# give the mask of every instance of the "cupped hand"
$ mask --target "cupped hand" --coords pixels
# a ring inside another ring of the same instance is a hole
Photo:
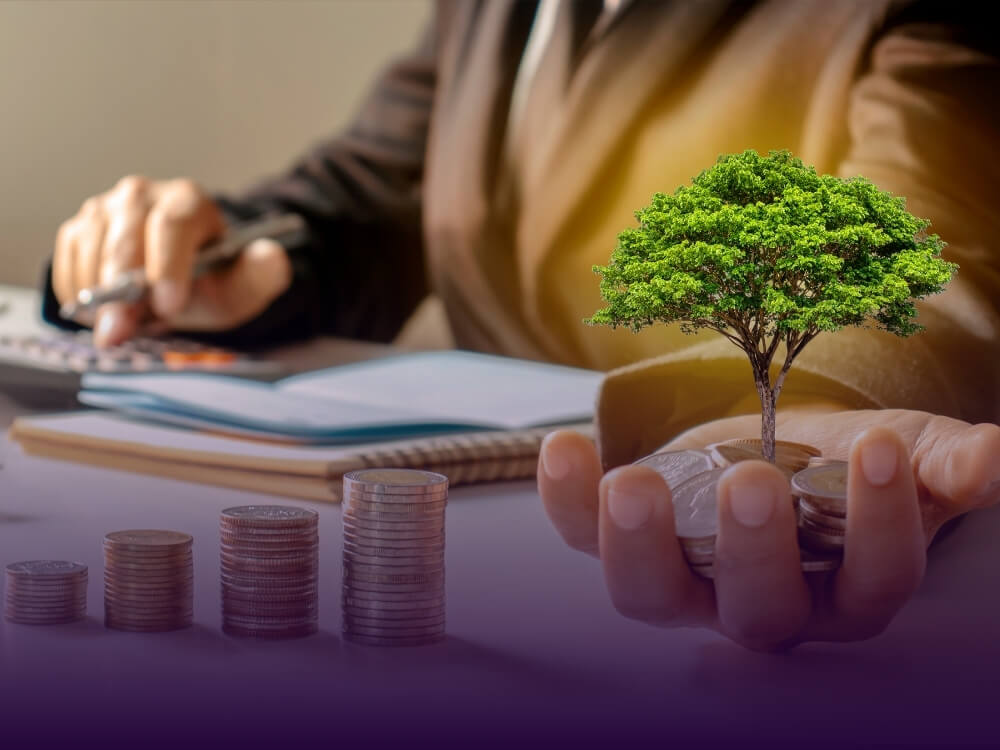
[[[79,290],[109,284],[120,272],[143,267],[153,287],[148,302],[137,304],[113,303],[102,306],[94,317],[78,322],[94,323],[96,343],[102,346],[115,345],[139,333],[141,329],[191,331],[226,330],[257,316],[291,284],[291,265],[283,248],[272,240],[259,240],[251,244],[230,267],[194,280],[191,273],[198,250],[226,230],[220,207],[197,184],[189,180],[154,181],[132,175],[119,181],[112,190],[86,200],[76,215],[61,226],[57,236],[52,269],[52,287],[61,305],[76,299]]]
[[[896,410],[827,412],[804,409],[778,415],[778,438],[813,445],[827,456],[849,460],[847,528],[843,563],[835,573],[801,573],[795,515],[787,479],[778,469],[760,460],[738,463],[726,471],[718,486],[719,527],[716,544],[714,581],[693,574],[676,537],[670,490],[659,475],[645,466],[622,466],[603,475],[594,444],[573,431],[552,432],[542,446],[538,472],[539,490],[552,523],[570,546],[601,558],[611,602],[626,617],[668,627],[699,626],[711,628],[754,650],[779,650],[810,640],[839,641],[868,639],[882,632],[915,591],[924,573],[927,546],[944,521],[1000,500],[1000,426],[989,424],[976,425],[922,412]],[[690,449],[728,438],[759,436],[759,417],[738,417],[709,423],[682,434],[662,450]]]

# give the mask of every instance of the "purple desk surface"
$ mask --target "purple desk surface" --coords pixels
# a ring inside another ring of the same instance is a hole
[[[934,549],[924,586],[884,635],[859,644],[810,644],[780,656],[750,653],[705,630],[659,630],[618,616],[607,601],[598,562],[566,549],[545,519],[533,482],[453,489],[447,513],[448,641],[431,647],[392,650],[350,646],[339,639],[340,513],[338,506],[315,504],[321,515],[321,633],[307,639],[270,644],[232,639],[220,634],[217,522],[219,510],[230,505],[286,500],[29,458],[4,441],[0,474],[0,562],[45,558],[78,560],[90,566],[89,619],[73,626],[29,627],[4,623],[0,631],[0,748],[21,748],[24,735],[109,747],[142,739],[143,746],[211,738],[233,747],[314,739],[363,741],[365,746],[392,739],[474,740],[469,746],[506,742],[529,746],[542,739],[619,746],[610,740],[646,738],[683,747],[785,742],[813,747],[844,742],[956,744],[991,738],[1000,694],[1000,512],[989,509],[969,518]],[[136,635],[107,631],[102,625],[102,536],[124,528],[169,528],[190,532],[195,536],[196,624],[191,630],[168,634]]]

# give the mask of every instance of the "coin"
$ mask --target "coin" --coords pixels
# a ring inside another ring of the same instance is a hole
[[[711,456],[707,451],[699,450],[684,450],[655,453],[638,460],[634,464],[650,467],[659,474],[672,490],[685,481],[703,472],[713,469],[714,465]]]
[[[817,466],[836,465],[838,464],[847,465],[847,461],[823,456],[814,456],[809,458],[808,468],[812,468]]]
[[[445,614],[438,614],[423,618],[408,618],[404,620],[392,620],[376,616],[372,617],[350,616],[351,625],[366,627],[376,627],[389,632],[401,627],[437,626],[443,628],[446,622]]]
[[[841,501],[846,507],[848,474],[846,464],[837,463],[824,465],[806,469],[797,473],[792,480],[792,491],[799,496],[807,496],[812,499],[820,498],[831,501]]]
[[[403,531],[395,531],[383,529],[372,529],[355,524],[346,519],[343,523],[344,534],[364,539],[371,541],[392,543],[408,541],[417,542],[436,541],[442,539],[444,534],[444,529],[437,530]]]
[[[438,512],[446,507],[448,495],[447,489],[437,492],[420,495],[386,495],[382,493],[367,493],[356,491],[344,496],[342,500],[342,505],[364,509],[363,506],[378,506],[386,512]]]
[[[72,577],[82,577],[87,575],[88,570],[87,566],[80,563],[66,561],[46,560],[38,560],[12,563],[6,566],[8,580],[17,579],[17,580],[43,578],[43,579],[54,578],[61,580],[65,580]]]
[[[719,479],[725,471],[721,467],[698,475],[680,484],[673,493],[676,535],[683,540],[689,539],[700,540],[715,536],[717,532],[717,510],[716,487]]]
[[[194,540],[190,535],[180,532],[156,530],[127,530],[108,534],[105,538],[105,545],[109,545],[122,550],[144,553],[153,548],[167,551],[182,547],[190,546]]]
[[[286,626],[276,629],[269,629],[265,627],[245,626],[240,626],[224,622],[222,628],[224,633],[231,636],[256,639],[287,639],[303,637],[307,637],[319,631],[317,623],[306,623],[294,626]]]
[[[250,505],[228,508],[221,512],[221,522],[235,526],[261,526],[272,530],[280,528],[294,528],[311,526],[318,522],[318,515],[315,511],[298,507],[271,505]]]
[[[377,546],[357,543],[354,538],[345,538],[342,549],[361,555],[380,557],[408,557],[416,555],[437,554],[444,554],[444,543],[430,543],[418,546],[408,546],[402,547],[386,544],[382,544]]]
[[[443,625],[419,626],[403,627],[391,629],[358,625],[346,621],[342,632],[346,633],[378,637],[397,637],[401,638],[414,637],[424,637],[437,635],[443,632]]]
[[[445,606],[424,607],[401,610],[389,610],[351,604],[342,606],[345,624],[353,616],[372,618],[379,618],[389,620],[405,621],[412,619],[420,619],[437,616],[443,616],[445,612]]]
[[[349,495],[356,489],[362,492],[392,495],[425,494],[429,488],[444,490],[448,485],[447,477],[433,472],[419,470],[391,469],[365,469],[346,473],[343,478],[345,495]]]
[[[443,518],[446,503],[427,504],[423,509],[411,509],[410,505],[375,503],[352,503],[343,504],[343,514],[363,518],[370,518],[375,520],[394,521],[411,519],[418,520]]]
[[[799,513],[801,517],[809,520],[819,526],[842,532],[846,530],[846,517],[842,517],[835,515],[825,513],[814,507],[809,501],[801,500],[799,504]]]

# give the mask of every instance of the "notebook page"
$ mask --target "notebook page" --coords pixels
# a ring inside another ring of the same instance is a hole
[[[345,402],[376,405],[383,409],[405,411],[414,410],[442,421],[517,429],[540,425],[586,420],[592,416],[602,373],[586,370],[462,351],[444,351],[402,355],[337,367],[287,378],[277,385],[280,391],[321,400],[334,398]]]

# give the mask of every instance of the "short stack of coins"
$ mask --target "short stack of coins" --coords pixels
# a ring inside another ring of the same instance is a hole
[[[822,552],[835,552],[843,549],[847,525],[847,462],[838,461],[813,466],[797,473],[791,480],[792,492],[798,499],[798,518],[800,542],[809,549]]]
[[[157,530],[128,530],[107,534],[103,543],[105,564],[104,583],[106,626],[113,629],[137,632],[164,632],[182,629],[191,626],[193,617],[193,538],[186,533]]]
[[[287,506],[258,505],[229,508],[223,511],[220,518],[221,562],[222,629],[229,636],[274,639],[306,637],[318,630],[318,514],[312,510]]]
[[[6,567],[5,618],[11,623],[41,625],[64,624],[78,621],[86,617],[88,574],[87,566],[74,562],[42,560],[13,563]]]
[[[445,637],[445,515],[448,493],[448,477],[431,472],[403,469],[368,469],[346,473],[343,480],[343,546],[342,628],[345,641],[372,646],[414,646],[438,642]]]

